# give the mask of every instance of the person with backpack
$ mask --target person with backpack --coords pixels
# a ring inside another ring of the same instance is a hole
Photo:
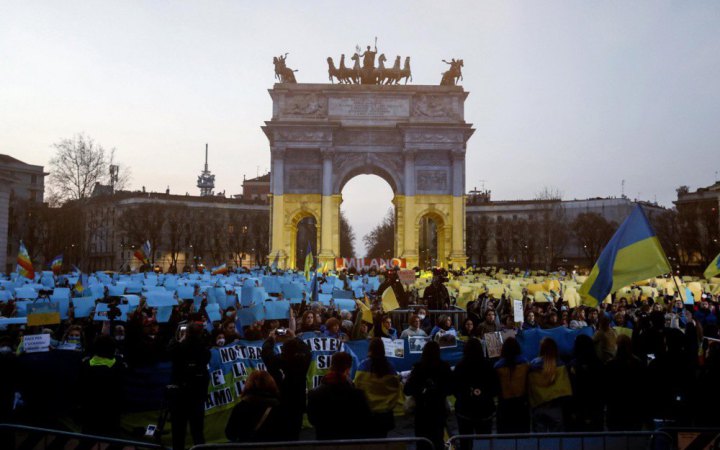
[[[443,448],[444,444],[443,439],[444,431],[449,410],[449,405],[447,401],[447,396],[452,394],[452,374],[450,366],[446,361],[441,360],[439,343],[431,341],[424,346],[420,361],[414,365],[404,388],[404,393],[413,397],[415,401],[415,436],[429,439],[436,448]],[[419,444],[418,449],[425,450],[425,446]]]

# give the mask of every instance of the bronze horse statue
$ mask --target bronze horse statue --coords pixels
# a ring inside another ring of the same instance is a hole
[[[275,75],[276,79],[278,79],[280,83],[297,83],[294,74],[297,70],[293,70],[287,67],[285,63],[288,53],[283,56],[277,57],[273,57],[273,63],[275,67]]]
[[[458,81],[463,79],[462,76],[462,67],[465,65],[462,59],[455,60],[454,59],[450,62],[443,60],[443,62],[450,65],[450,69],[443,73],[440,85],[443,86],[452,86],[457,85]]]
[[[408,80],[412,82],[412,75],[410,65],[410,58],[411,57],[407,56],[402,70],[400,71],[400,75],[397,80],[397,84],[399,84],[399,81],[404,78],[405,79],[405,83],[403,84],[407,84]]]

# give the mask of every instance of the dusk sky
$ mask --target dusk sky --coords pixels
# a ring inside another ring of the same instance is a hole
[[[354,2],[328,1],[66,1],[5,2],[0,7],[0,151],[32,164],[49,165],[54,143],[82,131],[107,148],[115,148],[119,162],[131,168],[133,188],[197,194],[196,177],[202,168],[205,142],[210,144],[210,168],[216,175],[216,191],[240,194],[243,175],[253,177],[269,169],[269,145],[259,126],[271,117],[272,103],[267,91],[274,83],[272,57],[286,52],[299,82],[327,83],[327,57],[352,52],[356,45],[369,45],[377,35],[379,52],[412,57],[414,84],[439,84],[444,59],[464,58],[464,88],[471,93],[466,102],[466,120],[477,128],[467,147],[467,191],[484,183],[496,199],[530,199],[546,186],[561,190],[565,199],[620,195],[622,179],[628,196],[670,205],[680,184],[696,188],[714,183],[720,167],[720,2],[524,1],[376,1]],[[359,238],[377,224],[390,206],[391,188],[378,177],[364,176],[352,180],[344,190],[344,206]]]

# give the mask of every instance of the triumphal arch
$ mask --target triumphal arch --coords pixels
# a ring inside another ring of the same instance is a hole
[[[464,119],[464,102],[468,94],[459,86],[277,83],[269,92],[273,102],[273,116],[262,128],[270,142],[271,158],[271,261],[278,257],[280,267],[295,267],[297,225],[305,217],[313,217],[317,225],[318,262],[333,267],[336,257],[354,255],[340,255],[339,214],[342,187],[353,177],[360,174],[375,174],[386,180],[393,190],[396,220],[394,257],[404,258],[409,268],[418,264],[420,222],[426,216],[436,223],[438,262],[458,267],[466,265],[465,240],[465,162],[466,144],[474,130]]]

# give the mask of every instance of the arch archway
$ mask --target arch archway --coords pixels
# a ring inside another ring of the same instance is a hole
[[[419,231],[421,218],[427,216],[435,223],[438,237],[438,261],[464,266],[467,259],[465,255],[464,214],[465,155],[466,143],[474,130],[464,119],[464,103],[467,93],[459,86],[351,86],[308,84],[279,84],[269,91],[273,101],[273,118],[262,128],[270,142],[272,162],[271,179],[271,254],[280,254],[281,265],[293,268],[297,249],[295,211],[303,210],[315,217],[317,224],[318,263],[334,266],[335,258],[340,256],[339,221],[342,189],[349,180],[360,174],[374,174],[386,180],[394,193],[395,223],[395,257],[404,258],[409,268],[419,263]]]
[[[350,253],[341,233],[340,240],[340,257],[379,257],[386,258],[395,256],[394,199],[395,195],[391,186],[382,178],[372,174],[355,175],[342,185],[341,192],[342,197],[341,214],[348,222],[355,234],[353,244],[355,250]],[[371,232],[379,228],[383,231],[377,239],[383,248],[381,253],[368,254],[368,250],[363,239]],[[390,225],[389,233],[386,232],[386,225]]]

